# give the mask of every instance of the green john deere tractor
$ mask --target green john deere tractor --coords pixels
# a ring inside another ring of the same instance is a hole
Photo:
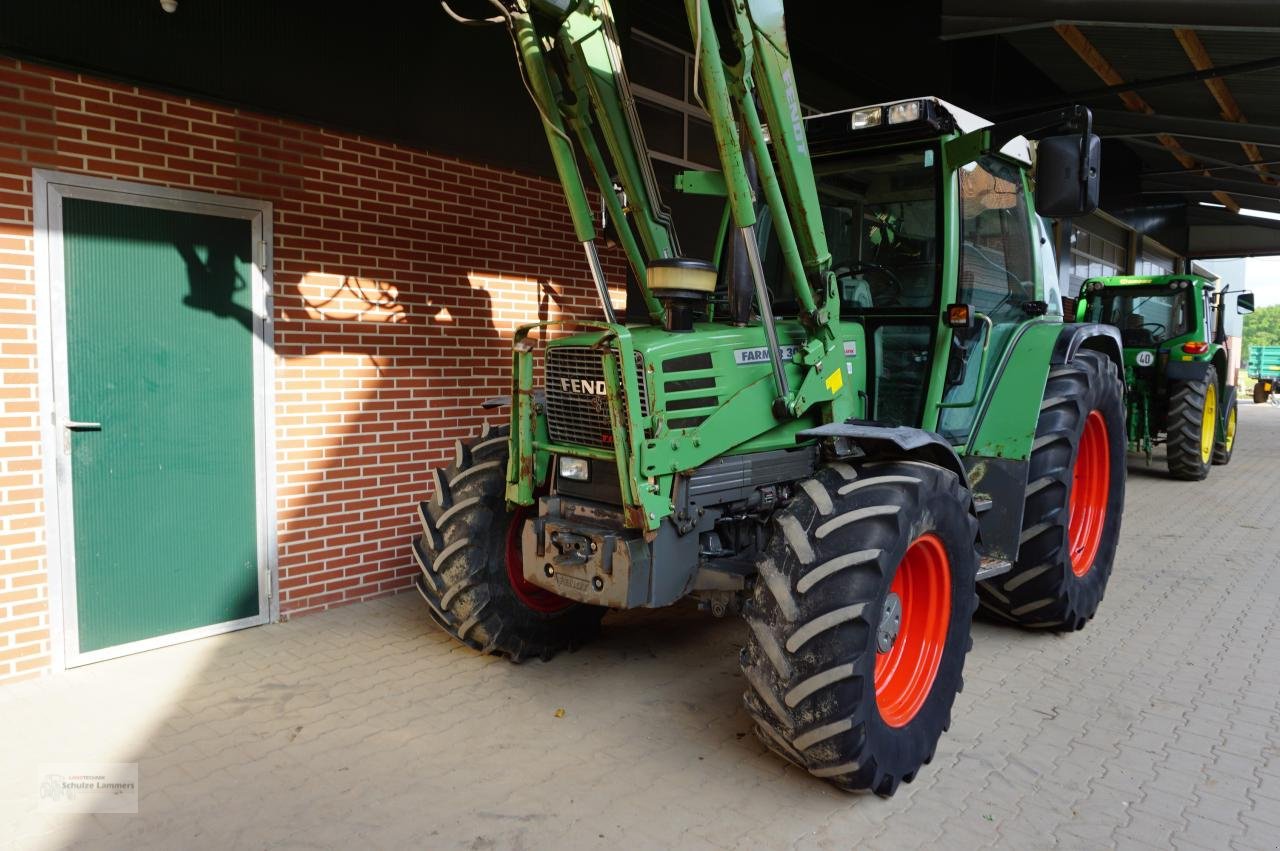
[[[732,0],[720,16],[703,0],[685,2],[699,70],[698,95],[711,117],[721,168],[680,175],[680,190],[724,198],[718,247],[706,261],[686,258],[653,176],[607,1],[493,0],[491,19],[514,38],[525,83],[538,109],[604,315],[601,319],[526,325],[513,338],[511,395],[485,404],[510,406],[509,424],[457,445],[453,463],[434,472],[434,496],[420,505],[419,589],[436,624],[471,647],[517,660],[549,656],[590,639],[607,610],[667,606],[691,597],[716,616],[740,612],[748,624],[741,659],[746,708],[770,749],[836,786],[890,795],[932,758],[958,693],[974,610],[1032,629],[1076,631],[1095,615],[1117,550],[1125,484],[1122,362],[1119,335],[1110,326],[1066,324],[1045,216],[1077,215],[1096,206],[1099,146],[1087,110],[1072,108],[997,126],[932,97],[802,117],[779,2]],[[641,296],[629,323],[616,318],[595,249],[596,221],[579,167],[589,170]],[[1037,133],[1040,180],[1032,193],[1028,133]]]
[[[1118,326],[1124,347],[1129,448],[1144,452],[1149,462],[1154,444],[1165,443],[1170,474],[1182,480],[1203,480],[1213,465],[1226,465],[1232,457],[1237,427],[1236,386],[1229,384],[1228,355],[1225,345],[1226,302],[1234,302],[1237,313],[1253,311],[1253,294],[1218,291],[1203,276],[1186,275],[1099,277],[1083,283],[1077,310],[1078,321]]]

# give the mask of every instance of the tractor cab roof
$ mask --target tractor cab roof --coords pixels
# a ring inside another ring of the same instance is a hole
[[[1188,287],[1200,285],[1213,289],[1214,284],[1202,276],[1190,273],[1149,276],[1126,275],[1122,276],[1104,276],[1087,279],[1082,285],[1080,292],[1082,296],[1105,289],[1128,287],[1166,287],[1175,288],[1179,286]]]
[[[992,126],[992,122],[936,97],[929,96],[874,104],[805,117],[806,135],[815,155],[909,141],[930,139],[956,132],[963,134]],[[1031,165],[1031,153],[1029,141],[1024,136],[1015,136],[1002,146],[1000,153],[1025,165]]]

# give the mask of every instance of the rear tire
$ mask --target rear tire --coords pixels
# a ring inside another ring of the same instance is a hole
[[[1231,459],[1237,434],[1238,407],[1233,404],[1227,415],[1227,423],[1225,435],[1221,435],[1221,441],[1215,442],[1214,446],[1212,464],[1217,465],[1227,465]]]
[[[1254,386],[1252,392],[1253,400],[1255,404],[1263,404],[1267,402],[1271,394],[1263,381],[1257,381]]]
[[[949,727],[953,702],[962,685],[963,661],[971,645],[970,626],[975,605],[976,525],[967,488],[954,473],[922,462],[888,461],[855,467],[837,462],[801,483],[792,502],[773,516],[773,533],[758,563],[758,576],[743,614],[751,630],[740,660],[748,688],[743,699],[762,741],[781,756],[844,790],[870,790],[887,797],[932,759],[940,735]]]
[[[1204,480],[1210,471],[1216,427],[1216,409],[1218,401],[1217,371],[1210,366],[1203,381],[1185,381],[1174,384],[1171,389],[1166,426],[1168,467],[1172,477],[1188,481]]]
[[[1024,627],[1068,631],[1081,629],[1095,614],[1105,592],[1116,551],[1124,502],[1127,442],[1124,407],[1124,387],[1115,363],[1101,353],[1082,349],[1066,364],[1050,370],[1030,459],[1019,551],[1012,571],[978,586],[982,611]]]
[[[413,539],[413,553],[420,569],[417,585],[433,621],[456,639],[481,652],[504,656],[516,662],[535,656],[547,661],[559,650],[572,648],[595,636],[605,609],[573,602],[525,583],[518,567],[520,530],[526,510],[508,511],[505,500],[509,428],[503,427],[485,431],[477,441],[455,444],[455,461],[443,471],[433,471],[436,491],[431,501],[418,504],[422,534]]]

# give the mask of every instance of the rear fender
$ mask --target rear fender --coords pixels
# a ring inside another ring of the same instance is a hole
[[[1179,381],[1183,382],[1194,381],[1198,382],[1207,380],[1208,371],[1214,365],[1210,362],[1188,361],[1181,361],[1169,360],[1165,370],[1166,382]]]
[[[1229,385],[1224,388],[1222,392],[1222,402],[1218,407],[1218,433],[1225,438],[1228,418],[1229,414],[1237,405],[1237,388],[1233,385]]]

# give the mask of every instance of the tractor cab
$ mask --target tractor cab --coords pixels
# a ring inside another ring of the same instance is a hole
[[[1031,163],[1030,145],[1021,135],[976,155],[969,135],[992,126],[990,122],[938,98],[923,98],[854,108],[805,119],[823,223],[838,291],[840,320],[861,326],[866,338],[866,419],[891,425],[921,427],[941,433],[957,446],[963,446],[972,424],[973,401],[987,388],[991,377],[982,365],[998,360],[1018,327],[1041,316],[1057,320],[1063,313],[1049,228],[1039,214],[1025,174]],[[790,317],[799,311],[769,209],[762,207],[757,235],[777,315]],[[948,323],[947,306],[965,306],[968,319],[960,328]],[[948,233],[959,233],[959,242],[945,239]]]

